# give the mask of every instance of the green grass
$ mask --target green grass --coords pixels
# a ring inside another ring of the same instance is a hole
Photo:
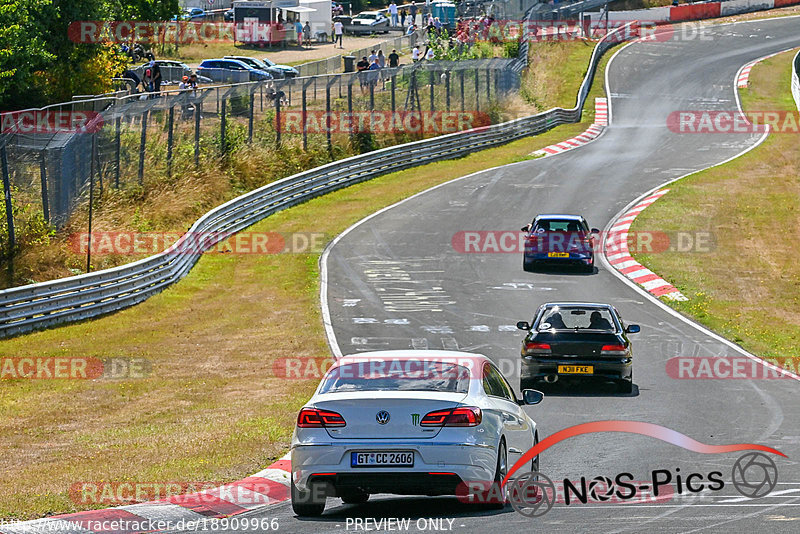
[[[771,134],[763,144],[728,164],[697,173],[669,186],[671,191],[642,213],[634,222],[632,231],[710,231],[715,237],[716,247],[708,253],[667,253],[634,256],[643,264],[674,284],[689,300],[685,302],[667,302],[671,306],[758,355],[795,368],[800,359],[800,249],[797,245],[797,229],[800,224],[800,154],[797,148],[797,134]],[[749,89],[740,91],[745,111],[787,110],[797,112],[790,90],[791,60],[796,52],[789,52],[760,63],[751,72]]]

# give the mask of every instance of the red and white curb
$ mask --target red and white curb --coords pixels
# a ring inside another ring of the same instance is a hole
[[[602,126],[606,126],[609,124],[608,119],[608,105],[607,98],[599,97],[595,99],[595,124]]]
[[[595,122],[585,131],[581,134],[565,141],[543,148],[532,153],[533,156],[547,156],[565,152],[584,145],[597,138],[608,124],[608,106],[606,98],[596,98],[595,105]]]
[[[749,75],[753,67],[760,62],[775,56],[783,52],[776,52],[778,53],[771,54],[758,59],[744,65],[740,71],[737,77],[737,87],[741,89],[742,88],[747,88],[749,83]]]
[[[628,246],[628,232],[635,218],[645,209],[670,190],[662,189],[650,195],[638,203],[619,218],[609,230],[605,243],[605,251],[608,262],[618,271],[656,297],[664,297],[670,300],[679,301],[689,300],[671,284],[639,263],[631,256]]]
[[[1,534],[35,534],[58,533],[82,534],[103,533],[132,533],[159,530],[182,529],[196,530],[193,525],[200,529],[211,528],[213,520],[233,516],[257,508],[285,501],[290,498],[290,486],[291,466],[288,454],[267,468],[247,478],[209,490],[191,494],[175,496],[165,500],[141,503],[113,508],[86,511],[3,525],[0,529]]]

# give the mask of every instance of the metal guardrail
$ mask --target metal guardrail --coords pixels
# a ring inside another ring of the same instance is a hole
[[[799,112],[800,110],[800,51],[794,56],[793,65],[793,69],[791,86],[792,94]]]
[[[578,93],[576,106],[571,109],[554,108],[539,114],[495,125],[390,147],[330,163],[274,182],[230,201],[206,213],[168,250],[136,262],[97,272],[0,291],[0,337],[7,337],[60,324],[92,318],[132,306],[150,297],[185,276],[203,252],[231,234],[240,231],[270,215],[318,196],[385,174],[440,160],[457,157],[546,131],[561,124],[578,122],[600,58],[627,30],[627,26],[610,33],[595,46],[586,75]]]

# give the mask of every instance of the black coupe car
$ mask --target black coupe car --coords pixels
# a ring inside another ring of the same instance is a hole
[[[522,361],[520,389],[533,388],[536,383],[541,381],[552,383],[565,378],[597,378],[616,382],[621,392],[631,393],[633,384],[632,349],[627,335],[641,331],[638,325],[625,325],[616,309],[609,304],[591,303],[546,303],[539,308],[531,325],[524,321],[516,323],[518,328],[529,332],[523,341],[521,353]]]

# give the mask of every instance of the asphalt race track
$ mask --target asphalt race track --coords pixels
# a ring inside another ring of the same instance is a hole
[[[741,453],[699,454],[649,437],[616,433],[593,434],[565,440],[543,453],[540,470],[554,480],[631,473],[637,481],[650,481],[652,470],[670,470],[672,475],[721,471],[726,484],[722,490],[679,494],[665,502],[637,504],[600,502],[557,504],[545,516],[530,519],[508,508],[503,512],[482,511],[451,498],[409,498],[374,495],[366,505],[350,506],[331,498],[324,516],[317,520],[299,520],[287,502],[253,516],[279,517],[282,532],[356,532],[354,518],[412,518],[411,531],[423,526],[416,518],[450,518],[455,532],[595,532],[796,531],[800,515],[800,417],[796,380],[679,380],[668,377],[664,363],[673,356],[738,355],[728,346],[673,316],[621,281],[599,260],[594,275],[560,272],[524,273],[519,253],[464,254],[454,250],[450,239],[461,230],[517,230],[539,212],[582,213],[592,226],[602,229],[630,202],[664,182],[732,158],[758,141],[759,135],[675,134],[666,127],[667,114],[676,110],[737,110],[733,79],[742,64],[800,44],[797,17],[708,27],[703,39],[632,44],[619,51],[609,67],[613,124],[599,139],[582,148],[544,159],[526,161],[461,178],[388,209],[352,228],[328,253],[328,302],[335,341],[342,353],[399,348],[456,349],[483,353],[497,361],[516,387],[521,332],[512,326],[519,320],[528,320],[541,302],[564,300],[613,302],[627,322],[641,324],[642,332],[634,337],[634,392],[629,395],[618,394],[609,386],[552,388],[541,405],[528,408],[543,437],[578,423],[610,419],[643,421],[659,424],[707,444],[756,443],[774,447],[789,457],[776,459],[780,482],[769,496],[755,500],[744,499],[730,483],[732,466]]]

